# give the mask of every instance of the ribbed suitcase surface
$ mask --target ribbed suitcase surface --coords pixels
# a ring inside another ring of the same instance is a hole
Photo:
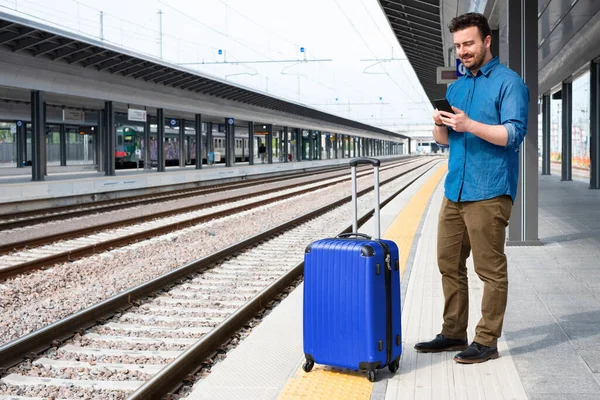
[[[398,247],[393,241],[347,238],[320,239],[309,246],[305,254],[304,309],[304,351],[307,359],[317,363],[357,370],[376,370],[398,360],[401,353],[401,326],[400,287]],[[386,274],[389,281],[389,291],[386,291]],[[390,260],[386,262],[385,257],[389,250]],[[388,246],[387,252],[380,242]]]

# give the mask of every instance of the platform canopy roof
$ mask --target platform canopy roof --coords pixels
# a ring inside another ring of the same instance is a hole
[[[378,0],[389,23],[428,97],[431,100],[445,97],[446,85],[436,84],[437,66],[445,66],[444,51],[444,27],[441,19],[443,3],[453,3],[443,0]]]
[[[145,55],[129,51],[110,44],[28,20],[0,11],[0,46],[8,49],[13,52],[26,52],[32,56],[51,60],[53,62],[76,65],[82,68],[97,70],[136,80],[229,100],[280,112],[313,119],[329,123],[395,138],[407,138],[407,136],[327,113],[304,105],[232,83],[223,81],[200,72]]]

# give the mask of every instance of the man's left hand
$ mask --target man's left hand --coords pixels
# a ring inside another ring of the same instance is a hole
[[[465,112],[453,106],[452,108],[455,114],[444,111],[439,111],[443,124],[457,132],[466,132],[470,131],[469,127],[470,127],[472,121]]]

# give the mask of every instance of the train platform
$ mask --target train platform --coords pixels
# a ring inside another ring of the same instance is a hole
[[[6,167],[0,168],[0,214],[33,209],[74,204],[141,194],[147,194],[208,184],[220,183],[245,179],[251,176],[271,176],[305,170],[322,168],[326,166],[348,164],[348,158],[341,159],[317,160],[287,163],[277,162],[270,164],[259,164],[237,163],[231,167],[225,167],[226,164],[204,165],[202,169],[195,169],[195,166],[179,167],[167,167],[165,172],[158,172],[154,169],[128,169],[116,170],[116,176],[105,176],[103,172],[97,172],[91,165],[55,166],[48,166],[48,174],[44,181],[37,182],[31,181],[31,167],[19,168]]]
[[[512,246],[506,248],[509,265],[509,296],[502,336],[498,343],[500,358],[480,364],[464,365],[453,362],[454,352],[431,354],[418,353],[412,348],[416,342],[433,338],[441,330],[443,297],[435,253],[437,216],[443,195],[444,166],[425,174],[415,185],[382,209],[382,230],[386,238],[395,240],[401,248],[403,351],[399,370],[393,375],[386,369],[379,371],[379,380],[374,383],[367,381],[366,374],[315,365],[311,372],[305,373],[301,367],[304,360],[302,348],[302,284],[280,303],[242,343],[214,367],[210,375],[196,383],[188,399],[369,399],[373,400],[420,399],[578,399],[600,399],[600,236],[600,191],[591,191],[583,181],[560,182],[560,176],[541,176],[539,183],[539,236],[543,246]],[[482,287],[469,258],[469,339],[474,338],[474,327],[479,319]],[[368,222],[360,232],[372,233],[372,223]]]

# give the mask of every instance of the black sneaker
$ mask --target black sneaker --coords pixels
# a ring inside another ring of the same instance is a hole
[[[454,339],[448,338],[441,334],[438,334],[434,340],[427,342],[423,342],[417,343],[414,347],[418,352],[431,353],[435,352],[450,351],[458,351],[467,349],[468,345],[467,339]]]
[[[474,363],[481,363],[491,359],[495,359],[499,357],[499,355],[496,347],[491,347],[485,346],[476,342],[472,342],[470,346],[465,350],[457,354],[454,358],[455,361],[459,363],[473,364]]]

